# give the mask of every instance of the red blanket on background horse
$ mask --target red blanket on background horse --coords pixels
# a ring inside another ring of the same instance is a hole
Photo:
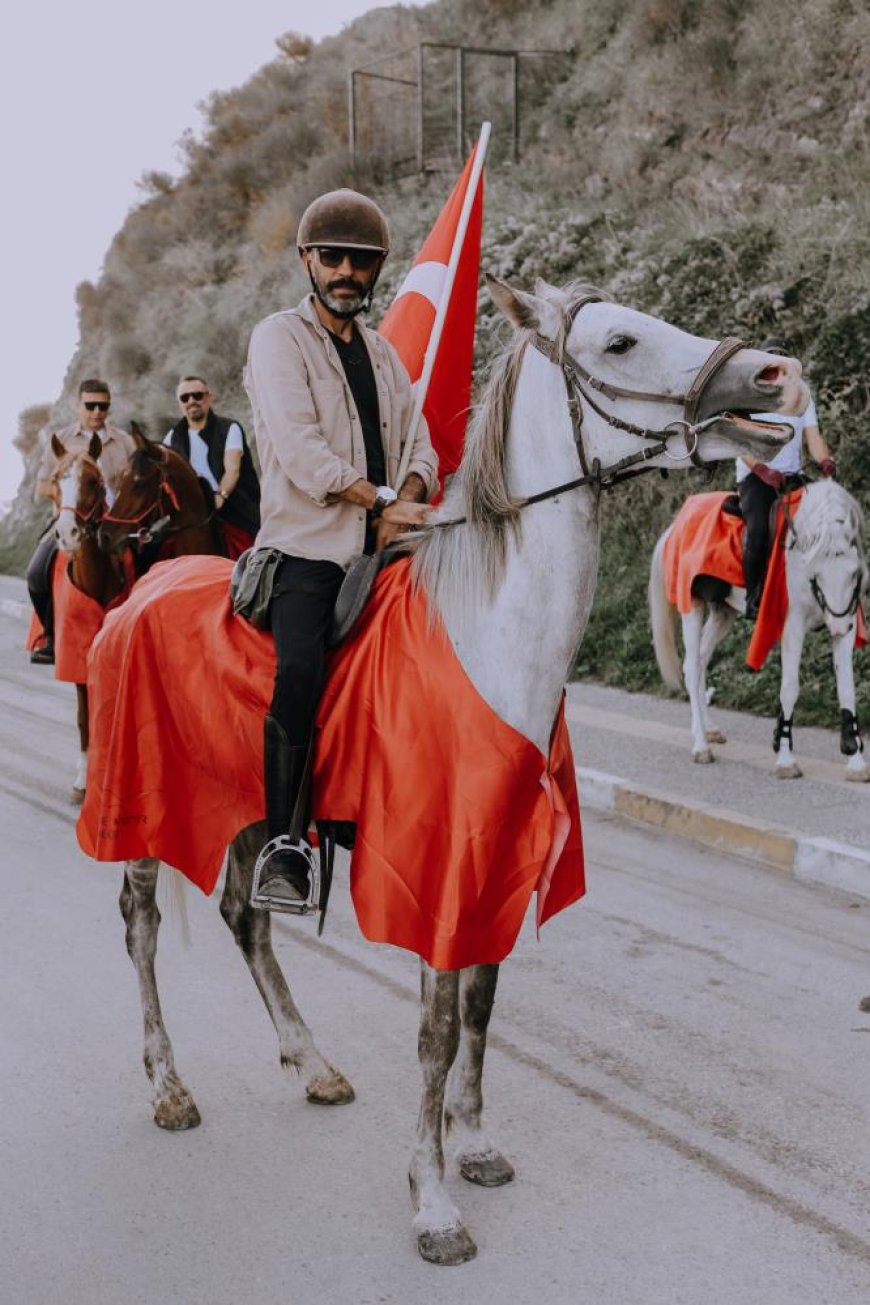
[[[52,595],[54,615],[55,645],[54,675],[57,680],[70,683],[85,684],[87,679],[87,660],[92,642],[102,625],[107,609],[74,586],[69,577],[70,556],[60,549],[55,558],[52,571]],[[32,612],[24,646],[29,651],[44,642],[45,633],[38,616]],[[110,607],[122,601],[126,593],[126,587],[113,602]]]
[[[685,501],[666,536],[663,557],[667,599],[684,615],[692,609],[692,582],[699,575],[713,576],[734,586],[743,587],[742,545],[744,526],[743,518],[722,511],[723,501],[732,496],[721,491],[691,496]],[[781,639],[788,608],[785,557],[788,528],[783,509],[792,517],[805,494],[802,487],[786,495],[780,503],[759,611],[746,654],[746,662],[753,670],[760,670],[772,649]],[[866,644],[866,632],[863,615],[859,608],[856,647]]]
[[[385,569],[353,639],[333,653],[317,720],[319,734],[314,785],[314,818],[354,821],[357,827],[350,886],[360,927],[368,938],[409,948],[440,969],[500,961],[511,951],[533,891],[537,890],[539,924],[584,894],[583,857],[574,765],[563,714],[556,721],[549,759],[490,709],[471,684],[439,622],[430,625],[425,596],[411,589],[407,560]],[[101,861],[154,856],[179,869],[207,893],[214,888],[226,846],[240,829],[264,817],[262,737],[275,672],[272,638],[232,615],[227,592],[232,565],[221,558],[193,557],[154,567],[103,625],[90,658],[91,743],[87,795],[78,826],[80,846]]]

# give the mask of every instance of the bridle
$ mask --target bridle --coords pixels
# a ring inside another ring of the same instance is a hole
[[[628,389],[603,380],[588,371],[562,347],[537,332],[529,337],[534,347],[561,369],[566,385],[574,438],[584,475],[578,484],[595,481],[604,489],[637,472],[632,469],[662,454],[678,462],[687,455],[696,467],[707,467],[697,452],[700,434],[718,420],[718,416],[699,423],[698,416],[702,399],[711,381],[729,359],[747,345],[745,340],[731,335],[719,342],[696,373],[686,393],[674,395]],[[596,459],[590,467],[582,436],[582,410],[579,399],[583,399],[593,411],[612,427],[653,443],[604,470]],[[593,399],[589,389],[613,401],[619,398],[683,405],[684,415],[660,429],[641,427],[605,410]],[[581,298],[568,313],[564,335],[566,342],[579,312],[590,303],[603,302],[601,295],[589,294]],[[668,442],[677,435],[683,438],[686,451],[675,456],[668,450]],[[528,501],[537,501],[537,495]]]
[[[93,464],[99,477],[100,489],[90,510],[86,512],[81,511],[77,505],[62,504],[58,505],[58,516],[65,511],[72,512],[80,526],[82,540],[94,538],[100,525],[105,518],[107,503],[105,483],[98,466],[95,461]]]
[[[562,347],[538,332],[530,333],[528,342],[561,370],[565,383],[574,441],[583,473],[580,477],[514,501],[513,507],[521,509],[587,485],[593,486],[599,493],[625,480],[655,469],[646,463],[661,455],[680,462],[687,455],[695,466],[706,469],[707,465],[698,455],[699,436],[719,419],[718,415],[699,422],[698,417],[701,401],[712,379],[732,356],[746,346],[746,341],[734,336],[727,337],[718,344],[698,370],[685,394],[671,395],[626,389],[594,376],[568,354],[564,346],[579,312],[590,303],[605,302],[599,294],[589,294],[580,298],[567,315]],[[604,469],[598,459],[589,460],[583,438],[581,397],[609,425],[649,443]],[[589,393],[590,389],[612,400],[622,398],[683,405],[684,415],[660,429],[641,427],[604,410]],[[465,523],[465,516],[427,523],[422,529],[437,529]],[[669,441],[677,436],[683,439],[686,451],[675,456],[668,450]]]
[[[136,526],[136,530],[122,536],[112,544],[108,552],[116,552],[129,545],[139,549],[169,534],[202,527],[208,524],[214,517],[213,509],[202,521],[184,525],[172,525],[172,512],[181,512],[181,505],[177,493],[168,476],[169,458],[166,450],[159,445],[160,465],[155,467],[159,478],[155,498],[139,513],[132,517],[122,517],[107,511],[103,516],[102,523]]]
[[[850,600],[846,608],[840,612],[835,611],[828,603],[817,576],[813,575],[810,580],[810,587],[814,598],[822,613],[836,619],[854,615],[858,608],[860,602],[862,585],[862,575],[859,571]]]

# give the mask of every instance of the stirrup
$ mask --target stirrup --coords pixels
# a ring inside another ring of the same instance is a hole
[[[287,834],[281,834],[270,840],[263,847],[255,863],[250,903],[253,908],[297,915],[305,915],[320,908],[320,871],[313,850],[305,840],[294,840]],[[261,891],[260,887],[263,871],[273,856],[280,852],[297,852],[303,854],[307,862],[309,878],[309,892],[305,898],[293,901]]]

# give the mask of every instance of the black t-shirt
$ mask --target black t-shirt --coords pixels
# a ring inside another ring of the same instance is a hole
[[[377,486],[386,484],[386,464],[380,426],[380,416],[377,389],[372,364],[365,344],[359,332],[355,329],[349,341],[345,341],[330,331],[330,335],[338,353],[359,414],[366,454],[367,480]],[[366,529],[365,552],[370,554],[374,549],[374,540],[371,519],[367,518]]]

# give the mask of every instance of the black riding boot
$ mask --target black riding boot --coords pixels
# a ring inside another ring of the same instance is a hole
[[[295,811],[303,787],[309,751],[308,746],[292,746],[284,729],[272,715],[268,714],[265,719],[264,734],[264,771],[267,827],[269,840],[288,833],[294,840],[295,847],[275,851],[263,866],[260,882],[254,904],[265,905],[264,898],[272,899],[274,909],[280,910],[282,901],[292,911],[309,896],[312,852],[307,840],[308,819],[307,810]],[[302,800],[307,809],[307,794]]]
[[[765,579],[767,559],[767,551],[758,551],[743,548],[743,565],[746,594],[746,602],[745,613],[746,617],[753,621],[757,618]]]

